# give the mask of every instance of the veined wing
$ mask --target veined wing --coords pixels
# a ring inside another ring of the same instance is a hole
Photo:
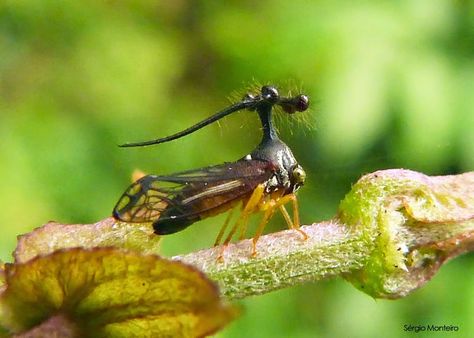
[[[168,176],[147,175],[133,183],[124,193],[113,210],[113,215],[116,219],[127,222],[153,222],[157,220],[176,219],[176,220],[198,215],[219,207],[252,191],[259,184],[269,179],[273,173],[273,167],[270,162],[258,160],[239,160],[239,161],[187,171]]]
[[[225,180],[229,178],[253,178],[273,169],[272,166],[267,161],[261,160],[248,160],[242,159],[235,162],[229,162],[218,165],[205,167],[176,173],[166,176],[155,176],[161,181],[178,183],[209,182],[213,182]]]

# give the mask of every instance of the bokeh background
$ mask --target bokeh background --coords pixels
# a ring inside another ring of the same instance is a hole
[[[10,262],[17,235],[27,232],[51,219],[67,223],[95,222],[110,215],[112,207],[129,182],[133,169],[162,174],[235,160],[251,151],[261,138],[255,113],[242,112],[181,140],[151,148],[119,149],[116,144],[165,136],[187,127],[230,103],[228,97],[235,91],[242,93],[253,83],[278,84],[282,93],[301,90],[312,98],[312,110],[306,117],[308,124],[281,119],[280,133],[308,173],[307,185],[300,191],[301,217],[306,224],[334,216],[339,202],[361,174],[384,168],[407,168],[433,175],[456,174],[474,169],[474,6],[472,1],[367,1],[360,3],[345,1],[236,1],[218,2],[184,1],[91,1],[0,1],[0,203],[0,258]],[[404,299],[395,301],[373,300],[341,279],[300,286],[241,301],[243,315],[217,337],[392,337],[415,335],[402,330],[405,324],[459,325],[460,332],[448,336],[474,336],[474,255],[467,255],[447,264],[429,284]],[[217,216],[163,240],[164,255],[183,253],[211,246],[224,218]],[[275,216],[267,231],[285,228],[283,220]],[[419,332],[417,338],[431,335]]]

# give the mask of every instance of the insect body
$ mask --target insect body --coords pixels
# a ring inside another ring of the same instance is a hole
[[[274,87],[264,86],[258,96],[246,95],[242,101],[183,131],[161,139],[139,143],[125,144],[124,146],[142,146],[167,142],[191,133],[233,112],[244,109],[255,110],[259,115],[263,128],[263,139],[254,151],[237,161],[183,172],[167,176],[147,175],[136,181],[124,193],[113,210],[113,215],[116,219],[126,222],[152,223],[156,234],[162,235],[169,234],[182,230],[197,221],[233,209],[237,204],[242,203],[242,213],[223,242],[226,246],[240,228],[240,238],[244,238],[248,216],[261,210],[265,213],[254,236],[252,254],[256,255],[256,243],[263,230],[265,225],[277,209],[281,211],[290,228],[296,229],[306,236],[299,228],[299,221],[297,201],[295,193],[305,182],[305,172],[297,162],[288,146],[279,139],[272,122],[272,110],[274,105],[279,105],[288,113],[307,110],[309,102],[305,95],[300,95],[293,98],[281,98]],[[220,243],[231,216],[231,211],[216,240],[216,246]],[[293,221],[284,206],[288,201],[293,203]]]

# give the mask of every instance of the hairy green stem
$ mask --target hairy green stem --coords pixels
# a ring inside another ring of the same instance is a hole
[[[224,251],[223,261],[217,260],[222,248],[213,248],[174,258],[195,266],[202,270],[211,278],[219,282],[222,292],[230,298],[240,298],[250,295],[261,294],[276,289],[342,274],[362,267],[363,260],[370,252],[357,235],[341,224],[330,221],[302,227],[303,231],[308,235],[308,239],[304,240],[299,232],[292,230],[288,230],[261,237],[257,244],[257,256],[251,258],[252,240],[244,240],[234,244],[230,244]]]
[[[245,240],[230,245],[224,250],[224,262],[217,260],[222,248],[209,249],[173,258],[197,267],[219,283],[222,293],[228,298],[239,298],[263,293],[293,285],[335,276],[343,276],[360,289],[374,297],[395,298],[404,296],[427,282],[444,262],[460,254],[474,250],[474,172],[459,175],[432,177],[408,170],[385,170],[366,175],[359,180],[341,203],[338,214],[333,220],[301,227],[309,236],[305,241],[297,231],[289,230],[262,236],[257,244],[257,257],[251,257],[251,240]]]

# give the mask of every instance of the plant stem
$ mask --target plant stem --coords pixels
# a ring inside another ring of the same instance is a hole
[[[343,276],[360,289],[374,297],[389,298],[401,297],[425,284],[446,261],[460,254],[474,250],[474,172],[459,175],[431,177],[415,172],[401,169],[380,171],[362,177],[352,188],[340,205],[338,216],[330,221],[303,226],[302,230],[309,236],[303,241],[301,234],[292,229],[262,236],[257,243],[257,257],[251,257],[251,239],[228,245],[224,252],[224,262],[217,261],[222,248],[213,248],[173,258],[195,266],[218,282],[224,296],[230,299],[260,294],[293,285],[335,276]]]
[[[184,256],[174,258],[195,266],[203,271],[213,279],[219,282],[222,292],[230,298],[240,298],[250,295],[262,294],[276,289],[342,274],[362,267],[363,258],[369,254],[370,250],[358,240],[357,236],[344,226],[336,222],[325,222],[301,227],[308,237],[305,241],[299,232],[292,230],[287,230],[260,237],[257,246],[257,256],[251,258],[252,240],[244,240],[234,244],[230,244],[224,251],[223,262],[218,261],[218,256],[221,251],[220,247],[200,251]]]

